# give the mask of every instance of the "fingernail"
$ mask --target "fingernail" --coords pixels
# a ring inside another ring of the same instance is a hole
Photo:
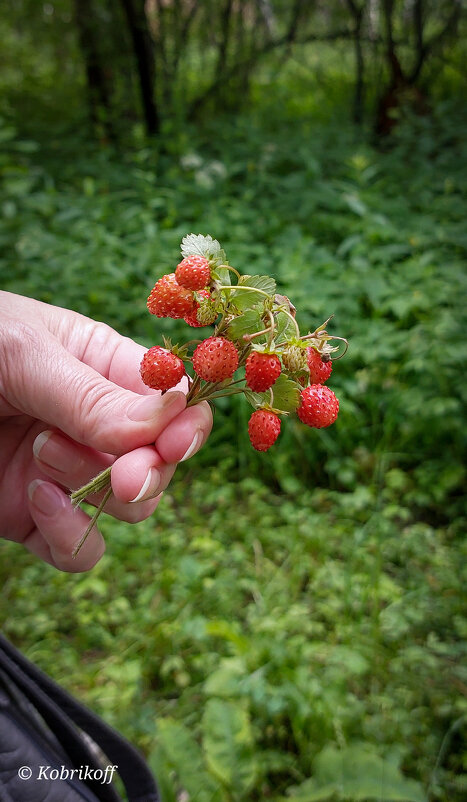
[[[210,427],[212,426],[212,414],[210,406],[207,402],[203,402],[198,405],[198,410],[203,416],[207,425]]]
[[[60,510],[65,508],[65,499],[63,495],[57,487],[50,483],[37,479],[30,483],[28,487],[28,495],[31,501],[37,509],[45,515],[51,517],[57,514]]]
[[[180,462],[184,461],[191,457],[199,448],[201,444],[203,437],[203,432],[199,429],[198,429],[189,447],[181,459]]]
[[[36,458],[45,465],[59,472],[64,473],[71,470],[78,472],[81,468],[83,464],[83,458],[67,439],[56,432],[49,430],[45,430],[38,435],[33,444],[33,453]]]
[[[161,482],[161,476],[159,471],[155,468],[151,468],[148,472],[147,476],[139,492],[135,498],[130,501],[130,503],[138,502],[144,500],[149,499],[157,495],[157,490]]]
[[[40,452],[43,447],[48,441],[52,434],[52,430],[45,430],[38,435],[35,440],[33,444],[33,453],[36,458],[40,459]]]
[[[167,393],[160,397],[148,396],[138,400],[131,405],[127,411],[128,419],[138,422],[143,422],[151,420],[160,414],[160,412],[178,404],[181,412],[186,404],[186,400],[184,394],[178,391]]]

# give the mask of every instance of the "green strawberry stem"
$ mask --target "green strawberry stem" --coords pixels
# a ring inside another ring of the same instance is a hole
[[[76,507],[86,499],[90,495],[92,495],[106,489],[110,484],[111,467],[108,467],[91,480],[91,481],[77,490],[73,491],[71,494],[72,507]]]
[[[202,400],[207,400],[209,401],[213,399],[222,397],[226,396],[230,396],[235,394],[244,393],[244,388],[235,388],[231,390],[220,391],[211,393],[206,397]]]
[[[192,383],[188,393],[186,397],[187,402],[187,406],[191,405],[192,400],[197,398],[199,391],[201,380],[199,376],[197,376]],[[196,403],[196,401],[193,402]]]
[[[244,290],[257,293],[262,295],[269,299],[272,297],[266,292],[258,288],[245,285],[241,285],[235,284],[237,285],[222,285],[216,288],[220,291],[224,291],[228,290],[233,291],[239,291]]]
[[[96,523],[107,502],[110,498],[112,494],[112,488],[109,486],[89,523],[89,524],[72,553],[72,558],[76,558],[92,529]],[[93,481],[102,479],[100,478],[109,471],[109,478],[110,476],[110,469],[108,469],[100,474]],[[110,486],[110,477],[107,482]]]
[[[297,337],[300,339],[300,330],[296,320],[294,316],[286,309],[282,306],[279,311],[280,311],[288,317],[289,317],[291,321],[295,327]]]
[[[223,388],[220,386],[223,382],[213,383],[207,383],[196,396],[188,400],[187,401],[187,407],[193,406],[202,401],[209,401],[213,398],[217,398],[227,396],[244,392],[244,388],[237,388],[232,386],[245,380],[240,379],[235,382],[231,382],[227,387]]]
[[[218,270],[222,269],[226,269],[236,274],[237,278],[239,279],[241,278],[241,274],[236,269],[229,265],[223,264],[222,264],[217,268]]]

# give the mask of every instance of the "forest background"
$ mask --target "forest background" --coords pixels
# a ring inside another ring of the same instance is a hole
[[[1,623],[4,631],[28,656],[125,734],[146,754],[158,777],[165,802],[225,802],[301,800],[399,800],[461,802],[467,792],[467,723],[465,506],[466,140],[466,8],[460,0],[147,0],[5,0],[0,8],[0,280],[2,288],[63,306],[104,321],[146,345],[187,339],[185,325],[149,318],[144,302],[156,279],[177,266],[181,237],[190,232],[213,235],[240,272],[271,275],[296,305],[303,332],[334,314],[329,330],[350,339],[348,355],[334,365],[332,386],[341,401],[337,424],[319,432],[288,419],[276,446],[264,456],[253,451],[247,437],[248,406],[242,397],[218,401],[213,434],[202,453],[180,467],[154,518],[135,527],[103,518],[108,553],[89,575],[60,574],[8,542],[0,545]]]

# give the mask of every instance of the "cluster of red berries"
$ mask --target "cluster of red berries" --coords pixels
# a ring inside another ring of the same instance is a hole
[[[255,408],[249,420],[248,428],[251,444],[259,451],[267,451],[280,435],[281,415],[295,411],[301,421],[311,427],[322,428],[333,424],[338,416],[339,402],[334,393],[325,384],[332,372],[331,354],[335,349],[328,345],[330,337],[323,326],[302,338],[295,320],[295,309],[287,298],[263,291],[254,277],[242,276],[227,264],[219,265],[218,255],[208,253],[208,246],[219,245],[209,237],[190,235],[191,242],[195,242],[199,253],[188,254],[182,249],[183,258],[174,272],[160,278],[150,293],[147,303],[148,310],[157,317],[182,318],[191,326],[200,327],[213,324],[221,317],[214,334],[198,344],[190,358],[187,347],[151,347],[143,358],[140,369],[143,382],[151,388],[165,391],[175,386],[186,376],[189,383],[188,404],[243,391]],[[236,296],[241,296],[240,290],[249,290],[253,300],[250,307],[258,313],[253,319],[261,321],[265,328],[256,331],[242,330],[240,335],[231,322],[238,317],[245,321],[246,306],[236,307]],[[289,334],[288,339],[277,342],[277,319],[280,314],[288,316]],[[282,375],[288,395],[277,408],[275,402],[275,384]],[[242,389],[232,387],[234,373],[242,366],[245,371],[245,385]],[[237,273],[238,283],[225,285],[225,270]],[[184,365],[191,361],[193,376],[188,375]],[[259,345],[253,342],[261,337],[263,341]]]
[[[216,324],[213,335],[199,342],[190,357],[189,347],[193,340],[183,346],[154,346],[146,352],[139,368],[145,385],[164,392],[177,385],[183,378],[188,383],[187,406],[226,395],[242,392],[254,408],[248,423],[249,440],[257,451],[267,451],[278,438],[281,428],[281,416],[296,413],[301,421],[311,427],[322,428],[331,425],[338,418],[339,400],[325,384],[332,372],[331,354],[339,349],[328,341],[345,339],[328,335],[325,323],[302,337],[295,317],[296,309],[287,297],[276,293],[275,281],[271,277],[242,275],[228,263],[219,243],[210,236],[189,234],[183,239],[181,249],[183,258],[174,272],[163,276],[154,286],[147,301],[148,311],[160,318],[184,319],[192,328]],[[72,502],[75,507],[91,494],[105,490],[105,495],[73,553],[76,557],[112,492],[109,467],[86,485],[72,493]],[[244,378],[233,380],[236,369],[244,369]],[[186,372],[185,363],[191,363],[191,374]],[[232,284],[231,272],[237,277]]]
[[[215,321],[218,315],[212,304],[209,304],[210,294],[206,288],[210,281],[211,268],[207,258],[197,255],[193,255],[183,259],[177,267],[175,272],[163,276],[155,285],[148,298],[147,307],[151,313],[158,317],[182,318],[190,325],[196,327],[209,325]],[[202,314],[198,313],[202,304]]]

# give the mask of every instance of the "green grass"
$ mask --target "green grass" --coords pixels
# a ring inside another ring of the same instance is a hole
[[[218,404],[213,435],[203,452],[182,467],[154,518],[135,527],[104,519],[107,555],[89,576],[60,575],[8,543],[0,545],[1,617],[4,630],[34,660],[124,732],[151,757],[169,802],[184,788],[198,801],[280,800],[294,786],[296,799],[424,799],[459,802],[465,790],[466,673],[465,664],[465,467],[465,337],[465,121],[451,105],[439,106],[432,117],[404,124],[390,150],[375,150],[357,130],[316,118],[291,104],[278,121],[265,106],[245,117],[219,119],[169,141],[160,152],[143,143],[118,153],[74,135],[27,138],[3,126],[0,281],[3,288],[69,307],[105,321],[148,345],[187,337],[183,325],[147,316],[144,299],[156,279],[177,264],[180,238],[189,231],[208,233],[222,241],[231,262],[244,272],[272,274],[297,307],[304,331],[333,314],[332,331],[350,338],[349,356],[335,364],[331,383],[341,401],[339,420],[331,429],[315,433],[290,419],[273,451],[261,456],[252,451],[246,434],[247,406],[241,399],[224,399]],[[343,778],[341,793],[330,781],[338,772]],[[360,767],[358,788],[348,766]],[[385,787],[371,784],[384,771]]]

